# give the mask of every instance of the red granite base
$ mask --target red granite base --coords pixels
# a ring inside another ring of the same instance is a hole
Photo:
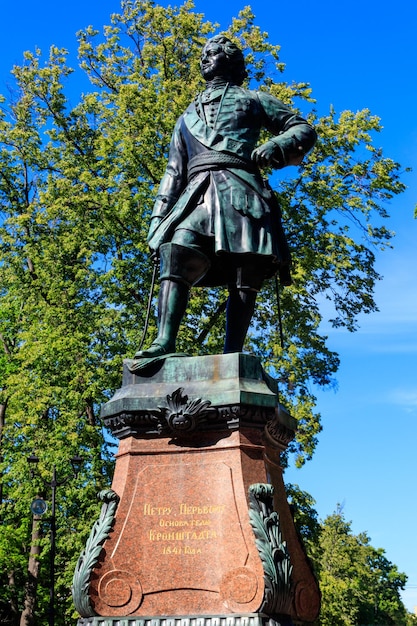
[[[199,357],[171,357],[149,371],[131,372],[129,360],[124,362],[123,385],[102,409],[103,422],[120,441],[112,488],[99,494],[103,504],[100,518],[94,524],[85,548],[78,561],[73,582],[74,604],[81,617],[78,626],[192,626],[266,626],[271,618],[277,626],[315,621],[319,612],[320,594],[315,577],[296,531],[284,488],[280,456],[295,435],[296,422],[279,403],[276,383],[265,373],[256,357],[242,353]]]
[[[254,483],[267,482],[260,432],[254,428],[221,433],[202,433],[189,445],[167,438],[128,438],[120,441],[112,488],[120,497],[113,528],[91,577],[89,595],[95,613],[100,616],[191,615],[208,615],[235,613],[253,613],[259,610],[264,596],[264,573],[248,514],[248,486]]]

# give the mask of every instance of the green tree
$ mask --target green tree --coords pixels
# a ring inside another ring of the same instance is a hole
[[[307,551],[311,545],[315,544],[318,540],[321,528],[316,509],[314,508],[315,502],[314,498],[308,493],[300,489],[298,485],[294,484],[285,484],[287,497],[293,513],[294,522],[299,535]]]
[[[47,611],[47,572],[39,568],[36,597],[25,596],[32,527],[28,504],[35,493],[45,493],[42,480],[28,482],[25,457],[34,451],[40,456],[39,473],[47,481],[53,464],[64,475],[68,457],[81,450],[87,463],[79,479],[60,488],[58,519],[57,595],[62,603],[58,611],[62,625],[71,619],[70,581],[75,562],[99,508],[92,494],[109,484],[111,444],[98,419],[99,406],[119,387],[122,358],[134,353],[144,322],[152,269],[145,240],[154,193],[164,169],[171,133],[176,119],[202,85],[198,62],[203,40],[218,28],[193,11],[192,1],[167,9],[149,0],[126,0],[101,33],[91,27],[79,33],[80,74],[67,65],[67,52],[52,45],[48,58],[39,50],[25,53],[24,64],[13,67],[14,91],[0,109],[0,425],[2,488],[0,552],[0,617],[3,623],[18,624],[23,605],[34,607],[24,618],[28,624]],[[372,292],[378,275],[374,267],[375,250],[388,246],[391,234],[384,225],[386,201],[402,191],[401,168],[372,143],[381,123],[369,111],[317,114],[308,83],[286,84],[278,49],[256,25],[252,11],[246,7],[224,32],[239,43],[247,57],[250,86],[270,91],[292,106],[300,106],[320,133],[318,146],[305,164],[284,175],[273,175],[272,182],[279,196],[294,257],[294,285],[280,294],[285,345],[281,347],[276,313],[275,283],[265,285],[247,347],[262,357],[263,365],[281,381],[280,395],[300,425],[293,449],[298,465],[312,456],[321,425],[315,406],[314,385],[331,386],[339,362],[320,330],[320,302],[327,297],[334,305],[333,324],[355,330],[359,313],[376,310]],[[225,293],[221,290],[194,291],[178,349],[203,353],[221,352]],[[48,522],[42,521],[38,545],[42,565],[49,551]],[[89,86],[72,106],[77,81],[87,81]],[[151,318],[150,333],[155,332],[155,319]]]
[[[387,559],[383,549],[376,549],[371,546],[369,537],[364,533],[353,535],[351,528],[351,524],[345,520],[340,510],[326,518],[322,524],[318,541],[314,544],[310,544],[311,555],[316,569],[322,594],[322,607],[318,625],[323,626],[391,625],[406,626],[410,621],[400,595],[400,590],[404,589],[407,578],[405,574],[399,572],[396,566]]]

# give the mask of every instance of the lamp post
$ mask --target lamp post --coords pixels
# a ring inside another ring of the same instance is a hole
[[[55,622],[55,604],[54,600],[55,590],[55,567],[56,545],[56,493],[57,487],[61,486],[68,482],[71,477],[66,477],[59,481],[57,477],[56,466],[53,464],[52,477],[50,481],[43,481],[45,486],[51,488],[51,505],[50,528],[50,575],[48,621],[49,626],[54,626]],[[73,471],[73,475],[76,479],[80,471],[83,461],[80,456],[74,455],[70,460]],[[26,459],[30,467],[31,478],[35,477],[35,468],[40,459],[34,453]],[[38,514],[43,514],[47,509],[46,504],[41,499],[37,499],[32,505],[31,509],[33,513],[35,504]]]

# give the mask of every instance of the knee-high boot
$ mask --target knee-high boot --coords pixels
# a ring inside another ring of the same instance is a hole
[[[187,284],[168,279],[161,281],[158,303],[158,335],[150,347],[137,353],[134,358],[149,358],[175,352],[175,347],[176,339],[181,321],[184,315],[188,301],[189,292],[189,288]]]
[[[184,315],[187,306],[190,288],[194,284],[204,275],[210,265],[208,258],[197,250],[173,243],[162,244],[160,251],[160,279],[161,283],[158,304],[158,334],[156,338],[148,349],[138,351],[133,359],[158,357],[175,352],[176,339],[181,321]]]
[[[224,348],[224,353],[241,352],[252,317],[255,307],[257,291],[253,290],[245,290],[236,288],[232,288],[229,292],[226,311],[226,334]]]

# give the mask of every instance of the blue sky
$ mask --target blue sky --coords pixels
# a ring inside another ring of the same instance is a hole
[[[322,0],[301,0],[292,5],[275,0],[236,1],[196,0],[196,9],[225,28],[242,7],[250,3],[261,29],[269,33],[271,41],[281,45],[281,60],[286,64],[285,81],[310,81],[320,114],[326,114],[332,104],[337,111],[368,108],[382,119],[383,131],[375,140],[387,156],[415,171],[403,176],[408,190],[387,207],[392,216],[388,226],[397,233],[393,249],[377,255],[377,268],[385,278],[377,287],[376,298],[380,312],[361,318],[360,330],[354,334],[328,328],[329,346],[340,354],[341,366],[337,375],[338,390],[318,393],[318,410],[322,413],[324,427],[314,459],[300,470],[288,470],[286,480],[296,483],[315,497],[321,519],[334,511],[338,503],[343,505],[346,518],[352,522],[354,532],[367,531],[375,547],[384,547],[389,558],[410,578],[403,598],[410,611],[417,605],[417,546],[416,531],[417,509],[417,386],[416,381],[417,329],[416,259],[417,221],[412,218],[417,198],[416,46],[417,4],[410,0],[397,0],[396,4],[354,0],[346,4]],[[46,52],[52,43],[76,51],[75,32],[90,24],[98,28],[109,22],[108,15],[119,10],[119,0],[73,0],[71,4],[47,0],[35,3],[22,0],[18,3],[4,0],[1,11],[0,66],[0,93],[7,92],[8,74],[13,63],[21,63],[23,51],[38,46]]]

